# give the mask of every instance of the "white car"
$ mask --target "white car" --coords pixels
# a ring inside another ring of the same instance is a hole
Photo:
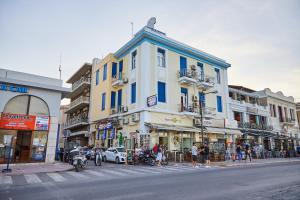
[[[108,161],[112,161],[118,164],[120,163],[124,163],[126,160],[126,153],[125,148],[121,147],[112,147],[110,148],[109,148],[105,151],[104,156],[103,158],[105,162]]]

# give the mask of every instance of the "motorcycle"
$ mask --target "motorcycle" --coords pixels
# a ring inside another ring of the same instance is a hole
[[[94,160],[95,166],[101,166],[102,164],[102,156],[100,150],[99,150],[95,152]]]
[[[76,149],[74,149],[70,152],[72,156],[72,162],[71,162],[74,167],[76,172],[80,171],[78,170],[80,169],[84,169],[88,165],[88,161],[84,153],[83,154],[83,150],[82,152],[79,147],[73,147]]]
[[[149,153],[142,153],[144,154],[140,154],[138,159],[139,161],[139,163],[143,163],[148,165],[153,166],[155,165],[155,158]]]

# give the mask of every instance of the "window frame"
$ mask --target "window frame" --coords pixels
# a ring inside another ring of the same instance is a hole
[[[102,93],[102,97],[101,106],[101,110],[104,111],[106,106],[105,107],[106,101],[106,93],[104,93],[106,92]]]
[[[103,69],[103,81],[107,80],[107,64],[108,63],[104,64]]]
[[[134,50],[131,54],[131,68],[132,70],[136,69],[137,54],[137,50]]]
[[[216,83],[221,84],[221,77],[220,70],[221,69],[215,68],[216,78]]]
[[[96,80],[96,85],[99,85],[99,78],[100,70],[98,68],[96,71],[96,78],[95,82]]]
[[[167,102],[166,91],[166,83],[161,81],[158,81],[157,84],[157,101],[161,103],[165,103]],[[164,88],[162,89],[164,89],[162,94],[159,93],[163,90],[159,89],[162,88],[159,86],[163,86]]]
[[[222,96],[217,95],[217,111],[221,113],[223,112],[223,105],[222,100]]]
[[[131,104],[135,104],[136,102],[136,82],[135,82],[131,84]]]

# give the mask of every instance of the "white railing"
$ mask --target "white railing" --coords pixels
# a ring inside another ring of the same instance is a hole
[[[88,123],[88,119],[87,118],[83,118],[80,116],[76,116],[78,117],[75,117],[71,119],[70,119],[64,124],[64,128],[67,128],[73,126],[77,124],[86,123]]]
[[[71,109],[82,103],[89,103],[89,97],[82,96],[76,99],[70,103],[70,109]]]
[[[90,84],[91,82],[91,78],[81,77],[80,79],[72,84],[72,89],[73,91],[77,89],[81,84],[85,82],[86,83]]]

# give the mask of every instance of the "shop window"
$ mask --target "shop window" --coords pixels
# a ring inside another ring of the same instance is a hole
[[[28,108],[29,99],[29,95],[19,95],[21,96],[17,96],[11,99],[6,105],[3,112],[5,113],[18,114],[27,114]]]
[[[34,96],[31,96],[30,98],[29,115],[45,115],[49,116],[49,110],[47,104],[41,99]]]

